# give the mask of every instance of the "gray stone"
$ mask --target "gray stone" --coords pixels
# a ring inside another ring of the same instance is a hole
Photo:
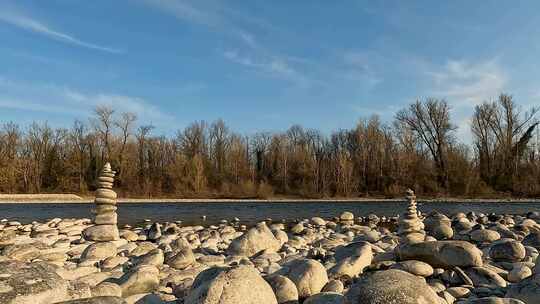
[[[132,269],[121,277],[118,281],[118,285],[122,288],[122,296],[125,297],[136,294],[145,293],[151,292],[157,289],[159,284],[159,270],[155,266],[149,265],[143,265]]]
[[[260,252],[265,250],[268,252],[276,252],[281,247],[281,243],[275,237],[271,231],[264,222],[257,224],[257,226],[252,228],[241,236],[232,241],[228,249],[228,253],[232,255],[244,256],[251,257]]]
[[[352,286],[345,295],[345,304],[362,304],[366,303],[373,304],[386,304],[390,303],[403,304],[438,304],[442,301],[433,290],[429,287],[424,280],[407,272],[399,270],[386,270],[377,272],[366,276]]]
[[[184,304],[278,304],[277,300],[271,287],[259,274],[253,267],[247,266],[239,266],[231,268],[221,268],[217,267],[208,269],[200,273],[196,278],[187,297],[184,300]]]
[[[482,253],[477,247],[470,243],[463,241],[432,241],[413,244],[407,244],[398,247],[396,253],[400,260],[417,260],[425,262],[429,264],[433,267],[442,268],[451,268],[457,266],[461,267],[482,266]]]
[[[277,274],[284,275],[294,282],[298,290],[299,298],[306,298],[317,293],[319,293],[328,281],[328,278],[326,270],[320,262],[312,259],[296,259],[284,264]]]

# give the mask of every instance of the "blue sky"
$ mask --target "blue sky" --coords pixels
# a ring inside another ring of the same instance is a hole
[[[33,120],[47,121],[54,126],[70,126],[75,118],[86,119],[96,104],[111,104],[119,111],[136,112],[141,122],[155,124],[158,132],[169,134],[195,120],[223,118],[233,129],[247,134],[264,130],[284,130],[294,123],[326,131],[353,127],[359,118],[377,114],[384,120],[391,120],[396,111],[419,97],[433,96],[449,100],[460,135],[468,135],[468,120],[475,104],[494,98],[501,92],[511,93],[523,107],[540,105],[540,70],[538,57],[540,53],[540,1],[530,1],[314,1],[137,0],[46,0],[0,0],[0,121],[16,121],[24,124]]]

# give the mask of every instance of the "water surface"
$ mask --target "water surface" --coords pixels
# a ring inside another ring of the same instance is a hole
[[[269,218],[276,220],[292,220],[317,216],[328,218],[337,216],[344,211],[351,211],[357,216],[363,216],[373,213],[378,215],[393,216],[403,213],[406,208],[406,202],[321,202],[312,201],[308,202],[226,202],[160,203],[119,203],[118,215],[120,224],[134,224],[139,223],[146,219],[163,222],[181,221],[186,224],[213,224],[218,222],[222,219],[230,220],[237,217],[244,223],[251,224]],[[66,218],[77,218],[90,217],[93,204],[77,203],[42,203],[38,204],[12,203],[0,203],[0,218],[20,221],[24,223],[35,221],[44,221],[55,217]],[[531,211],[540,211],[540,203],[514,202],[487,202],[445,203],[431,202],[427,203],[419,203],[418,209],[426,213],[436,210],[446,214],[474,211],[474,212],[508,214],[525,214]],[[206,215],[206,221],[202,222],[201,215]]]

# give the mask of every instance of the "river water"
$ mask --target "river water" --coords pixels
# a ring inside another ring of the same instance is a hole
[[[284,219],[289,221],[317,216],[327,218],[337,216],[344,211],[351,211],[357,216],[364,216],[371,213],[381,216],[393,216],[403,213],[406,208],[406,202],[321,202],[312,201],[308,202],[226,202],[160,203],[121,203],[118,208],[119,224],[136,224],[148,219],[161,222],[181,221],[185,224],[191,225],[198,224],[214,224],[223,219],[231,220],[236,217],[240,219],[242,223],[251,224],[269,218],[276,220]],[[0,203],[0,219],[16,220],[26,224],[35,221],[45,221],[54,217],[67,218],[77,218],[90,217],[93,204],[77,203],[51,203],[29,204]],[[428,213],[435,210],[449,215],[458,212],[465,212],[509,214],[525,214],[531,211],[540,211],[540,203],[514,202],[488,202],[444,203],[430,202],[428,203],[419,203],[418,208],[421,212]],[[202,221],[202,215],[206,215],[206,220]]]

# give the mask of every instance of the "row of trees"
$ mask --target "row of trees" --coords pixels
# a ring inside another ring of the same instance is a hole
[[[409,187],[424,195],[445,195],[474,197],[499,195],[540,196],[540,150],[535,107],[523,113],[509,95],[502,94],[495,102],[486,102],[476,107],[471,119],[473,146],[464,145],[455,135],[456,126],[452,123],[449,105],[443,100],[429,98],[412,104],[397,113],[393,122],[384,123],[376,116],[360,120],[355,128],[336,131],[328,136],[316,130],[295,125],[281,133],[261,132],[249,137],[231,131],[221,119],[211,123],[197,121],[170,137],[155,135],[152,125],[139,124],[133,113],[116,113],[111,107],[99,106],[87,122],[76,120],[70,129],[53,129],[46,123],[34,123],[24,127],[11,122],[4,123],[0,130],[0,193],[76,192],[84,194],[95,189],[97,175],[104,162],[109,161],[117,172],[117,188],[122,196],[143,197],[266,197],[278,195],[290,195],[306,197],[344,197],[374,195],[397,196]]]

